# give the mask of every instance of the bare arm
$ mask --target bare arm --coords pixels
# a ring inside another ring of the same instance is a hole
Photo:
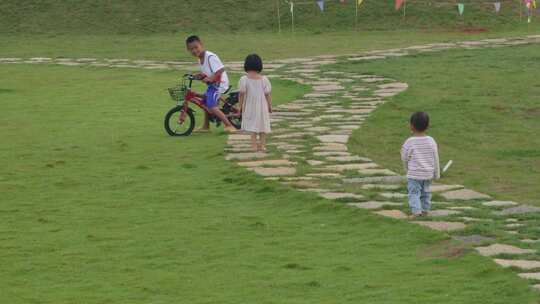
[[[213,83],[217,81],[221,80],[221,76],[225,70],[225,68],[223,68],[215,72],[213,76],[207,77],[201,80],[204,82],[207,83]]]
[[[268,109],[271,114],[272,112],[272,97],[271,93],[269,93],[265,94],[265,95],[268,106]]]
[[[244,112],[245,102],[246,95],[245,92],[241,92],[240,90],[239,95],[239,100],[241,113],[243,113]]]

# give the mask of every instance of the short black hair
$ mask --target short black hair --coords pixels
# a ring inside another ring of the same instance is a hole
[[[244,69],[246,72],[250,71],[254,71],[258,73],[260,73],[263,69],[263,64],[262,60],[260,56],[256,54],[251,54],[246,57],[244,65]]]
[[[423,112],[417,112],[413,113],[410,119],[410,123],[414,128],[417,131],[422,132],[428,129],[430,121],[429,116],[427,113]]]
[[[201,42],[201,39],[196,35],[193,35],[189,36],[186,40],[186,45],[187,45],[194,42]]]

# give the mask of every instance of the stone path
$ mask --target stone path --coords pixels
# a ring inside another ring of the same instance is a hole
[[[269,180],[340,203],[346,207],[363,209],[385,218],[407,221],[407,198],[404,176],[380,166],[367,157],[349,153],[347,145],[350,137],[376,108],[407,89],[408,84],[381,76],[328,70],[328,64],[384,59],[452,49],[474,49],[504,47],[527,44],[540,43],[540,35],[516,38],[487,39],[454,43],[439,43],[387,50],[381,50],[343,56],[325,56],[281,60],[265,63],[265,71],[272,77],[287,79],[313,86],[313,92],[287,104],[277,106],[272,116],[273,132],[270,139],[268,153],[254,153],[250,151],[249,136],[244,134],[229,135],[226,158]],[[416,219],[410,223],[449,234],[456,241],[474,247],[479,254],[488,257],[501,266],[514,268],[520,277],[529,280],[533,288],[540,289],[540,258],[538,254],[540,247],[540,208],[507,201],[494,201],[488,195],[457,185],[435,184],[433,188],[434,194],[433,210],[428,217]],[[117,59],[69,58],[37,58],[0,58],[0,64],[54,64],[72,66],[88,65],[96,67],[195,70],[194,64],[185,62]],[[242,71],[242,62],[230,62],[226,65],[233,71]]]

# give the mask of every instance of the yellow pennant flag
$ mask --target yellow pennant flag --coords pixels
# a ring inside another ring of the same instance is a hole
[[[363,0],[358,0],[358,5],[360,6],[362,4]]]

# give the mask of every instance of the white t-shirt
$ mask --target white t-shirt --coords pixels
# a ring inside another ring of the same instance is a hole
[[[423,136],[419,137],[413,136],[406,140],[401,150],[401,157],[407,174],[407,178],[419,180],[431,180],[440,178],[440,173],[438,149],[436,142],[431,136]]]
[[[205,51],[204,57],[204,61],[200,64],[201,72],[210,77],[214,75],[216,71],[218,71],[224,67],[224,66],[219,57],[215,54],[209,51]],[[229,79],[225,70],[221,75],[221,81],[219,85],[219,92],[224,93],[229,87]]]

